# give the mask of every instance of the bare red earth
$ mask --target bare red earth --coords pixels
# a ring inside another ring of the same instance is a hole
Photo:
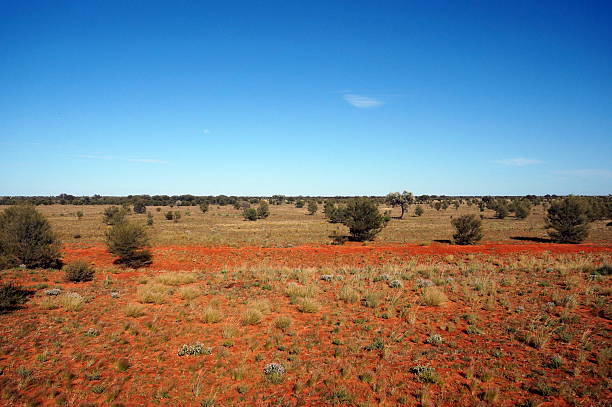
[[[407,261],[417,255],[456,255],[473,254],[496,255],[522,253],[531,254],[547,252],[554,254],[597,253],[612,253],[612,245],[585,244],[569,245],[548,243],[526,244],[515,244],[491,242],[479,245],[464,246],[435,243],[427,246],[416,245],[368,246],[358,244],[310,246],[302,246],[287,248],[172,246],[152,247],[153,262],[149,268],[155,270],[183,270],[202,269],[217,270],[224,267],[247,265],[261,265],[297,267],[354,266],[377,265]],[[64,248],[64,260],[68,262],[79,258],[92,262],[99,267],[111,267],[115,259],[103,245],[67,244]]]

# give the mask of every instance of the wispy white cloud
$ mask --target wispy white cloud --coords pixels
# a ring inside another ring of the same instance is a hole
[[[608,178],[612,178],[612,170],[598,169],[576,169],[572,170],[563,170],[553,171],[553,174],[558,175],[564,176],[581,177],[595,177]]]
[[[75,156],[77,157],[75,158],[90,159],[95,159],[110,160],[114,159],[114,157],[106,155],[88,154],[80,154]]]
[[[342,96],[346,102],[358,108],[370,108],[380,106],[384,104],[383,102],[379,100],[374,98],[356,94],[351,93],[347,93]]]
[[[203,132],[203,134],[210,134],[210,130],[208,129],[204,129]]]
[[[148,163],[163,164],[167,164],[168,162],[164,160],[155,159],[147,158],[129,158],[131,159],[127,159],[127,161],[132,162]]]
[[[510,166],[523,167],[525,166],[544,163],[542,161],[533,159],[523,158],[514,158],[510,159],[497,160],[494,162],[501,165]]]
[[[103,160],[115,160],[139,163],[165,164],[169,163],[167,161],[158,159],[150,158],[128,158],[116,157],[108,155],[98,154],[79,154],[74,157],[82,159]]]

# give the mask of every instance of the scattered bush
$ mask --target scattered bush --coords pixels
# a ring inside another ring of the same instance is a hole
[[[449,301],[448,300],[447,296],[441,291],[435,287],[425,287],[421,301],[424,305],[433,306],[438,306],[445,302]]]
[[[512,204],[511,208],[517,218],[522,219],[526,219],[529,214],[531,210],[531,204],[529,200],[525,199],[520,199],[522,200],[515,200]]]
[[[166,301],[169,289],[162,285],[156,284],[149,285],[139,286],[137,290],[137,297],[139,302],[143,303],[162,304]]]
[[[547,212],[546,222],[549,229],[553,229],[549,234],[553,240],[562,243],[581,243],[588,235],[588,224],[587,209],[579,198],[571,196],[559,201],[552,203]]]
[[[297,200],[295,205],[297,209],[298,208],[303,208],[305,205],[305,201],[301,199],[299,200]]]
[[[508,216],[509,210],[506,200],[499,200],[494,203],[492,210],[493,209],[495,212],[495,217],[499,219],[503,219]]]
[[[154,222],[154,218],[152,213],[150,212],[148,212],[147,217],[147,223],[146,221],[147,226],[153,226]]]
[[[259,204],[259,205],[256,212],[257,216],[258,219],[262,219],[266,218],[270,215],[269,204],[265,201],[262,200]]]
[[[457,230],[453,237],[455,244],[464,245],[474,244],[481,240],[483,236],[481,224],[481,220],[474,215],[464,215],[451,220],[451,224]]]
[[[424,211],[422,207],[423,206],[417,205],[414,212],[415,216],[419,217],[423,215]]]
[[[415,366],[409,370],[416,376],[417,381],[424,383],[436,383],[440,380],[434,368],[426,366]]]
[[[133,205],[133,209],[134,213],[140,214],[144,214],[146,211],[146,207],[144,202],[139,200],[140,201],[136,201]]]
[[[412,204],[414,200],[413,193],[406,191],[402,193],[397,192],[389,193],[385,198],[385,203],[394,207],[400,206],[401,210],[401,214],[399,219],[403,219],[403,217],[410,204]]]
[[[103,223],[110,225],[115,225],[120,223],[124,221],[126,215],[126,211],[122,208],[115,206],[105,208],[103,215]]]
[[[201,318],[203,323],[212,324],[220,322],[223,318],[223,317],[222,313],[218,310],[211,307],[206,307],[202,313]]]
[[[16,309],[22,304],[26,302],[29,296],[34,294],[34,292],[29,290],[24,289],[19,286],[13,285],[9,283],[0,285],[0,314]]]
[[[256,210],[252,208],[246,208],[248,209],[244,209],[242,214],[245,220],[254,221],[256,221],[258,218],[257,210]]]
[[[204,345],[200,343],[196,343],[192,345],[185,345],[187,344],[182,345],[179,349],[177,353],[178,356],[195,355],[208,355],[212,354],[212,348],[208,347],[204,347]]]
[[[374,202],[368,199],[362,198],[358,198],[350,201],[343,210],[342,223],[348,227],[352,239],[358,241],[364,241],[371,240],[382,230],[385,225],[384,219]]]
[[[64,266],[65,276],[68,281],[75,282],[84,282],[93,280],[95,269],[88,262],[81,260],[77,260],[72,262],[71,262]]]
[[[206,213],[209,209],[209,204],[208,202],[204,202],[200,204],[199,207],[202,213]]]
[[[145,266],[151,263],[152,259],[151,252],[144,247],[148,245],[148,238],[145,230],[142,226],[130,223],[126,221],[115,225],[107,232],[106,240],[109,252],[119,257],[117,263],[133,268],[137,268]]]
[[[313,215],[317,212],[318,208],[318,206],[316,202],[314,201],[309,201],[307,209],[309,215]]]
[[[57,268],[61,265],[60,256],[60,244],[49,223],[44,216],[31,206],[13,206],[4,210],[0,215],[0,268],[17,266],[22,264],[29,268]]]

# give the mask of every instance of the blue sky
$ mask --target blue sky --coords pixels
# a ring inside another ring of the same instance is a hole
[[[147,194],[308,195],[372,195],[407,189],[417,194],[612,194],[612,3],[591,1],[418,1],[326,1],[205,2],[105,1],[0,1],[0,195],[102,194],[107,195]]]

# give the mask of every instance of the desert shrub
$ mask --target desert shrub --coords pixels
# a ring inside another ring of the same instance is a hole
[[[451,224],[457,230],[453,237],[455,244],[464,245],[473,244],[482,239],[483,235],[482,233],[481,220],[474,215],[464,215],[451,220]]]
[[[517,218],[521,219],[525,219],[529,214],[531,210],[531,204],[528,200],[524,199],[520,200],[517,200],[513,202],[511,208]]]
[[[254,221],[256,221],[258,218],[257,210],[256,210],[252,208],[246,208],[248,209],[244,209],[242,214],[245,220]]]
[[[204,202],[200,204],[199,207],[202,213],[206,213],[209,209],[209,204],[208,202]]]
[[[298,200],[297,200],[295,205],[297,209],[298,208],[303,208],[305,205],[305,201],[302,199]]]
[[[167,287],[159,284],[148,284],[143,286],[139,286],[137,290],[137,297],[140,303],[145,303],[162,304],[167,300],[167,296],[170,291]]]
[[[33,291],[27,290],[19,286],[13,285],[9,283],[0,285],[0,314],[13,310],[17,308],[22,304],[26,302],[29,296],[33,294]]]
[[[300,312],[307,313],[314,313],[319,311],[321,307],[319,303],[314,300],[310,298],[302,298],[297,301],[297,307]]]
[[[131,317],[139,317],[144,315],[144,308],[141,306],[137,304],[128,304],[125,308],[124,312],[126,316]]]
[[[153,226],[154,222],[154,218],[152,213],[150,212],[148,212],[147,217],[147,223],[146,221],[147,226]]]
[[[135,202],[134,201],[133,208],[134,213],[140,214],[144,214],[146,211],[146,206],[143,201],[139,200]]]
[[[142,226],[127,222],[123,222],[113,226],[107,233],[106,241],[109,252],[119,257],[117,263],[125,265],[134,268],[138,268],[147,265],[151,263],[151,252],[144,247],[148,245],[148,237],[145,230]]]
[[[343,216],[342,223],[349,228],[349,232],[353,240],[362,241],[372,240],[382,229],[385,225],[384,219],[374,202],[368,199],[358,198],[350,201],[343,210]]]
[[[313,215],[317,212],[318,208],[318,206],[316,202],[314,201],[309,201],[307,209],[309,215]]]
[[[84,215],[82,211],[77,211],[76,214],[77,218],[80,220]]]
[[[64,266],[65,276],[68,281],[75,282],[84,282],[93,280],[95,269],[88,262],[81,260],[77,260],[72,262],[71,262]]]
[[[169,211],[165,213],[165,216],[166,220],[173,220],[174,218],[174,213],[171,211]]]
[[[197,280],[197,276],[195,273],[187,272],[171,272],[165,273],[159,275],[155,278],[155,282],[167,285],[173,286],[177,286],[185,284],[191,284]]]
[[[258,208],[257,209],[257,217],[258,219],[262,219],[266,218],[270,215],[269,204],[265,201],[262,200],[259,204]]]
[[[218,310],[214,308],[210,307],[206,307],[202,313],[201,318],[203,323],[211,324],[220,322],[223,318],[223,314]]]
[[[503,219],[508,215],[509,211],[509,209],[506,201],[504,200],[498,200],[493,204],[493,208],[492,208],[495,212],[495,217],[499,219]]]
[[[253,308],[249,308],[242,314],[241,321],[242,325],[254,325],[258,324],[261,320],[263,316],[263,314],[257,309]]]
[[[559,201],[553,202],[548,209],[546,220],[547,228],[552,229],[549,233],[552,239],[561,243],[579,243],[585,239],[588,235],[588,224],[587,209],[579,198],[571,196]]]
[[[347,303],[354,303],[358,301],[359,299],[359,293],[354,289],[349,286],[343,286],[338,294],[338,299],[339,299]]]
[[[446,295],[436,287],[428,287],[424,289],[424,291],[421,300],[422,304],[430,306],[438,306],[449,300]]]
[[[31,206],[13,206],[4,210],[0,215],[0,267],[11,267],[23,264],[29,268],[56,268],[61,265],[60,256],[60,244],[49,223],[44,216]]]
[[[103,223],[110,225],[115,225],[120,223],[124,221],[126,214],[125,209],[116,206],[106,207],[103,213]]]
[[[419,217],[423,215],[424,211],[422,207],[423,206],[417,205],[414,212],[415,216]]]

